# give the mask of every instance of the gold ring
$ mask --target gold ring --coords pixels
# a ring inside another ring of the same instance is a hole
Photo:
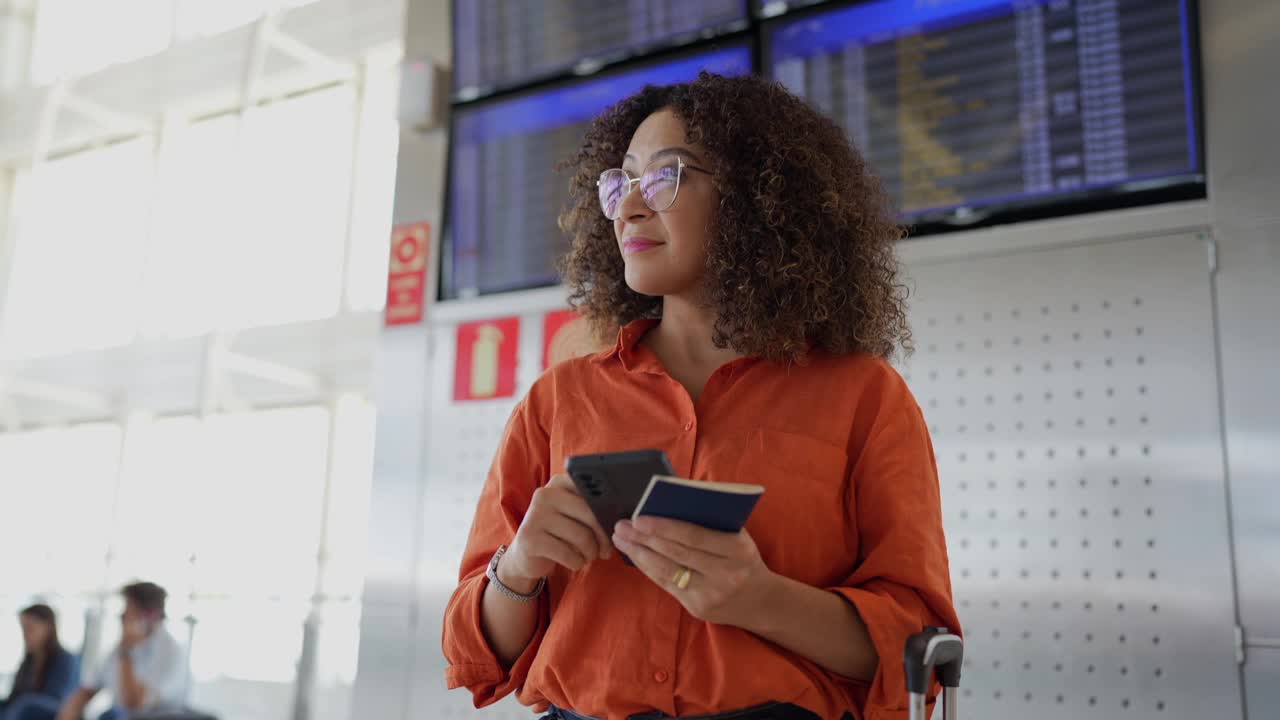
[[[683,590],[687,588],[691,579],[692,573],[689,568],[681,566],[677,571],[673,577],[672,582],[678,589]]]

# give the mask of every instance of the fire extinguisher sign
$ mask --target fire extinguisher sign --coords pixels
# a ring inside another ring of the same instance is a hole
[[[421,323],[424,313],[424,296],[428,248],[430,241],[430,227],[427,222],[411,224],[395,226],[392,231],[390,259],[388,269],[387,299],[384,314],[384,322],[386,326]]]
[[[491,320],[463,323],[457,326],[453,401],[460,402],[506,398],[515,395],[520,322],[518,316]]]

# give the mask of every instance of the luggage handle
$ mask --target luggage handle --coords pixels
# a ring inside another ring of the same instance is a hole
[[[925,720],[925,700],[931,678],[935,669],[943,689],[943,720],[956,720],[956,698],[963,658],[963,640],[943,627],[928,627],[921,632],[911,635],[906,642],[903,656],[911,720]]]

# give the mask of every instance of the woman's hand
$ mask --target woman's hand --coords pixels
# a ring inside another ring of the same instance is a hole
[[[662,518],[643,516],[633,522],[621,521],[615,529],[613,540],[618,549],[627,554],[639,569],[678,600],[694,616],[704,621],[752,630],[758,627],[777,576],[764,563],[753,540],[745,530],[734,533],[719,532],[688,523]],[[676,579],[683,566],[693,573],[685,589],[676,587]]]
[[[530,505],[513,540],[497,567],[502,582],[519,591],[532,590],[539,579],[547,576],[557,564],[578,571],[594,558],[608,558],[611,551],[610,543],[585,501],[580,497],[568,475],[555,475],[547,485],[534,491]]]

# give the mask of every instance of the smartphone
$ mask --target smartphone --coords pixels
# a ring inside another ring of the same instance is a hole
[[[669,460],[662,450],[645,449],[622,452],[572,456],[566,459],[566,471],[572,479],[580,495],[584,498],[606,535],[611,535],[617,522],[631,517],[654,475],[675,475]],[[630,560],[622,555],[629,565]]]

